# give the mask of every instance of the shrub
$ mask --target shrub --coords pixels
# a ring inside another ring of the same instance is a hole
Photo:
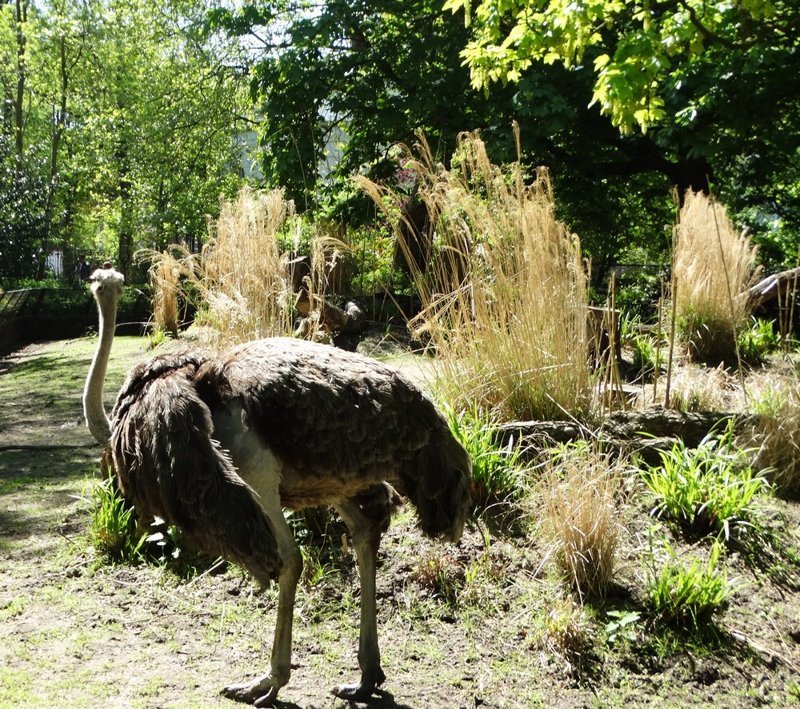
[[[746,523],[752,515],[752,504],[756,495],[770,487],[765,477],[754,473],[745,453],[734,444],[733,425],[730,421],[723,433],[710,433],[696,449],[687,448],[682,441],[675,443],[670,450],[661,453],[661,466],[648,467],[641,471],[642,478],[656,501],[651,514],[670,518],[695,531],[722,533],[726,540],[730,538],[731,528]]]
[[[647,588],[649,601],[653,611],[662,621],[675,626],[697,630],[725,607],[732,590],[726,571],[719,563],[723,548],[722,544],[715,541],[710,551],[708,560],[704,563],[696,559],[687,564],[678,559],[674,550],[667,542],[662,543],[666,553],[666,558],[658,568],[655,556],[651,549],[651,564],[648,570]]]
[[[560,573],[581,596],[588,595],[602,597],[613,578],[620,535],[619,511],[616,499],[621,487],[619,471],[620,463],[613,463],[610,457],[591,444],[582,443],[559,447],[546,463],[542,481],[542,531],[550,547],[552,556]]]
[[[721,205],[703,194],[688,191],[674,233],[673,275],[677,288],[675,308],[678,334],[681,340],[686,343],[693,360],[711,363],[734,362],[736,355],[736,335],[746,321],[749,314],[749,306],[745,291],[755,280],[756,271],[755,266],[756,250],[747,237],[737,231]]]
[[[459,408],[477,407],[510,419],[562,419],[569,415],[586,415],[591,401],[591,381],[587,351],[587,274],[578,238],[555,218],[555,204],[548,173],[541,170],[532,184],[525,184],[520,162],[501,169],[490,162],[483,142],[477,135],[461,135],[450,170],[436,163],[425,144],[418,160],[409,155],[406,167],[416,173],[420,196],[437,231],[428,268],[422,273],[410,253],[406,255],[424,309],[410,324],[418,336],[430,339],[440,358],[440,383],[447,399]],[[410,252],[399,227],[399,205],[404,196],[361,177],[359,182],[392,221],[401,247]]]

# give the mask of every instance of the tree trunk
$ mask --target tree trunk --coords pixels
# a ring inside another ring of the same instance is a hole
[[[60,106],[54,110],[53,132],[49,163],[47,193],[45,206],[44,225],[44,232],[42,242],[42,257],[39,262],[38,273],[39,278],[43,277],[46,260],[51,238],[54,199],[58,177],[58,153],[66,122],[67,108],[68,73],[66,59],[66,40],[64,36],[59,39],[60,62]]]
[[[24,149],[24,96],[26,81],[26,38],[23,26],[27,23],[27,0],[15,0],[15,15],[17,50],[17,64],[16,93],[14,101],[14,132],[17,170],[21,172]]]

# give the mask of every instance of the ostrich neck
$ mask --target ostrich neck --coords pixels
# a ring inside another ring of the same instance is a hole
[[[98,301],[99,319],[99,341],[89,371],[83,394],[84,414],[87,425],[94,438],[103,446],[109,445],[111,436],[111,426],[103,405],[104,380],[111,348],[114,336],[116,320],[116,302]]]

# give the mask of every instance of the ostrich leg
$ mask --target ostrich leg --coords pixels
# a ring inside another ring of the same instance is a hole
[[[297,586],[302,570],[302,558],[292,533],[284,517],[280,502],[277,483],[279,477],[275,476],[274,491],[261,495],[260,502],[273,527],[279,550],[284,566],[278,578],[279,594],[276,624],[271,655],[270,672],[249,682],[227,686],[223,691],[224,695],[231,699],[253,704],[258,707],[272,706],[276,699],[278,692],[289,680],[291,669],[293,610]]]
[[[385,676],[380,665],[380,656],[378,644],[376,606],[376,560],[381,534],[380,523],[372,519],[362,511],[354,501],[349,500],[336,505],[336,509],[350,530],[356,552],[361,589],[360,626],[358,661],[362,673],[360,683],[339,685],[332,690],[335,695],[348,701],[365,701],[372,695],[376,687],[384,682]]]

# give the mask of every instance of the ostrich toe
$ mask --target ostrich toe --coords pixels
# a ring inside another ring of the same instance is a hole
[[[268,674],[245,683],[228,685],[222,690],[222,694],[226,697],[233,700],[253,705],[257,707],[270,707],[274,705],[278,692],[285,682],[280,682],[272,679],[271,675]]]
[[[361,681],[356,684],[344,684],[338,685],[332,689],[332,693],[341,699],[348,701],[366,701],[373,696],[376,687],[381,685],[385,680],[385,674],[379,666],[376,673],[363,673]],[[370,679],[368,675],[374,675]]]

